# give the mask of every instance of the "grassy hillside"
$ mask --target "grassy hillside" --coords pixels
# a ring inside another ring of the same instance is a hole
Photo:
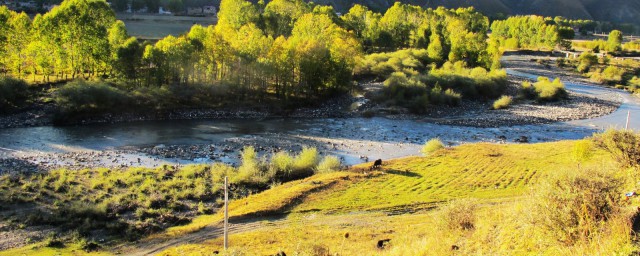
[[[517,240],[513,234],[529,230],[516,222],[501,230],[497,223],[517,219],[524,219],[522,213],[529,211],[530,195],[541,180],[546,180],[560,173],[566,173],[584,169],[606,169],[615,168],[610,156],[602,151],[592,151],[587,158],[578,157],[574,140],[558,142],[527,145],[474,144],[444,149],[428,157],[412,157],[385,162],[383,169],[372,173],[364,171],[367,165],[357,166],[351,172],[312,177],[306,180],[288,184],[231,204],[231,215],[244,215],[253,216],[252,212],[280,212],[286,214],[278,225],[264,227],[231,236],[232,252],[260,255],[273,254],[281,251],[303,255],[326,255],[337,253],[341,255],[369,254],[402,255],[450,254],[452,246],[460,246],[466,242],[464,250],[491,254],[518,251],[513,248],[491,248],[484,244],[495,244],[502,240],[476,242],[494,234],[494,238]],[[454,209],[468,209],[462,213],[471,213],[477,218],[491,221],[477,223],[477,230],[473,232],[449,230],[443,227],[443,221],[457,214]],[[201,243],[174,247],[165,251],[160,255],[202,255],[221,248],[222,239],[215,239]],[[556,247],[526,249],[555,253],[568,252]],[[376,242],[382,239],[392,239],[389,247],[383,250],[376,247]],[[297,194],[295,202],[283,204],[274,198],[292,198],[291,193]],[[608,240],[602,243],[614,247],[623,245],[626,238],[621,237],[617,244]],[[466,201],[450,207],[448,202],[455,202],[464,198],[474,198],[470,203]],[[579,250],[589,253],[589,248],[567,246],[568,250]],[[314,188],[307,184],[319,184],[320,179],[322,184],[331,184],[320,188]],[[540,231],[531,231],[533,235],[544,237]],[[626,227],[620,223],[614,227]]]

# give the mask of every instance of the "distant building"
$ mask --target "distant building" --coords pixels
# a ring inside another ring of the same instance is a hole
[[[173,13],[170,11],[166,10],[165,11],[163,7],[159,7],[159,9],[158,13],[164,15],[170,15]]]
[[[187,15],[202,16],[203,14],[203,8],[201,7],[188,7],[187,10]]]
[[[215,6],[204,6],[203,9],[203,14],[207,16],[216,16],[217,14],[217,10]]]

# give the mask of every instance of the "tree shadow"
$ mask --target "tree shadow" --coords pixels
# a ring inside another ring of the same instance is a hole
[[[390,174],[399,175],[407,177],[413,177],[418,178],[423,177],[422,175],[414,172],[408,171],[409,170],[405,171],[399,170],[387,169],[386,172]]]

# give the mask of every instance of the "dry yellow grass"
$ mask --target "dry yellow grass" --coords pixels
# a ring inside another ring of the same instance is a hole
[[[381,173],[367,177],[360,177],[347,182],[336,182],[329,188],[305,195],[299,204],[286,206],[288,217],[273,226],[265,226],[253,231],[232,235],[230,255],[271,255],[283,250],[288,255],[415,255],[451,255],[457,247],[456,254],[486,254],[490,255],[523,254],[557,255],[575,251],[583,254],[629,252],[635,249],[630,244],[628,218],[618,218],[611,221],[607,232],[600,234],[596,243],[585,242],[570,246],[560,245],[540,230],[531,226],[531,188],[539,181],[561,171],[575,171],[581,168],[610,168],[614,165],[609,155],[596,149],[588,158],[576,159],[574,151],[575,140],[561,142],[519,145],[473,144],[440,151],[429,157],[413,157],[387,161]],[[458,198],[477,198],[476,222],[470,230],[453,230],[442,221],[452,212],[431,209]],[[233,209],[245,215],[279,207],[269,207],[273,198],[285,195],[296,185],[286,185],[276,188],[247,200],[253,204],[266,204],[250,206],[237,205]],[[222,239],[218,238],[202,243],[178,246],[164,251],[160,255],[206,255],[222,248]],[[376,247],[377,240],[391,239],[389,246],[382,250]],[[366,169],[367,165],[355,166],[353,171]],[[341,176],[327,177],[330,180]]]

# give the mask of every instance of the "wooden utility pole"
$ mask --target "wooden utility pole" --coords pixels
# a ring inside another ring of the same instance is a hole
[[[224,209],[224,250],[227,250],[228,246],[228,178],[229,177],[225,176],[224,185],[224,198],[225,202]]]
[[[625,126],[625,130],[629,130],[628,129],[630,118],[630,110],[628,110],[628,112]]]

